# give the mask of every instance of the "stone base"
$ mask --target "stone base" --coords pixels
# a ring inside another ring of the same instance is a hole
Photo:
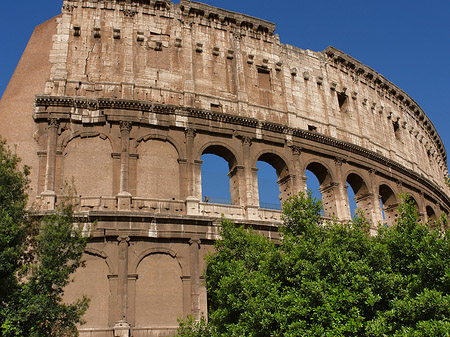
[[[131,210],[131,206],[132,196],[130,193],[126,192],[120,192],[117,197],[118,199],[118,210],[121,211],[129,211]]]
[[[56,193],[53,191],[45,191],[41,193],[42,203],[44,209],[47,210],[55,210],[56,198]]]
[[[131,329],[129,324],[125,322],[117,322],[114,327],[114,337],[130,337],[130,329]]]

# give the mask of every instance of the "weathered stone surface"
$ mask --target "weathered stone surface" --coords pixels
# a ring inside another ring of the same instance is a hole
[[[217,236],[217,224],[222,214],[236,222],[248,224],[277,240],[280,212],[261,208],[259,203],[256,161],[266,161],[277,170],[281,201],[306,188],[305,170],[313,171],[320,183],[325,216],[346,220],[350,217],[346,184],[350,184],[355,192],[357,205],[375,225],[384,218],[388,224],[394,222],[398,193],[406,192],[414,196],[423,219],[434,218],[450,210],[449,190],[442,178],[448,173],[445,149],[432,123],[413,99],[378,73],[332,46],[319,53],[283,44],[274,33],[275,25],[266,21],[191,1],[183,0],[177,5],[164,0],[128,1],[89,1],[65,0],[61,15],[37,27],[0,104],[0,134],[17,147],[16,151],[32,169],[32,199],[44,210],[53,210],[65,183],[73,179],[79,195],[74,200],[78,210],[98,221],[86,254],[87,268],[79,271],[67,291],[67,299],[71,300],[86,292],[92,299],[85,326],[80,327],[81,336],[163,336],[173,334],[177,317],[190,314],[197,316],[207,311],[206,294],[202,281],[203,259]],[[201,202],[201,155],[210,153],[222,156],[229,164],[231,206]]]

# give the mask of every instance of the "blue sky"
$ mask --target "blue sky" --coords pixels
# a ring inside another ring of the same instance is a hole
[[[376,1],[358,0],[333,1],[329,0],[290,1],[284,0],[206,0],[202,2],[226,9],[243,13],[273,22],[277,25],[276,31],[280,36],[281,41],[305,49],[320,51],[331,45],[352,56],[381,74],[402,89],[416,101],[430,118],[438,131],[448,151],[450,150],[449,116],[450,78],[450,0],[430,0],[426,1],[410,0],[380,0]],[[18,61],[35,26],[59,13],[63,0],[17,0],[3,2],[0,14],[0,38],[2,49],[0,56],[0,95],[2,95]]]

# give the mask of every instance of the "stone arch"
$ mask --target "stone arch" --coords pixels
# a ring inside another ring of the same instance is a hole
[[[181,185],[181,181],[180,177],[182,176],[179,162],[180,156],[180,150],[176,148],[168,138],[154,137],[154,135],[149,135],[149,137],[141,138],[137,147],[138,158],[136,164],[136,196],[142,198],[163,199],[176,200],[180,199]]]
[[[237,165],[242,165],[242,159],[232,146],[224,142],[220,141],[208,141],[202,145],[199,149],[195,158],[200,161],[202,154],[213,154],[217,155],[221,157],[230,163],[230,160],[234,160],[233,166],[230,169]]]
[[[170,253],[155,250],[149,252],[142,257],[137,265],[136,272],[137,276],[136,285],[135,310],[135,326],[139,328],[145,328],[157,326],[162,327],[166,326],[169,327],[177,325],[177,318],[183,315],[183,296],[182,271],[181,266],[177,258]]]
[[[316,177],[319,183],[320,187],[319,189],[322,196],[322,201],[323,211],[324,217],[331,217],[338,214],[337,206],[336,189],[336,185],[333,178],[332,172],[328,166],[324,163],[319,160],[315,159],[311,159],[305,163],[303,172],[307,172],[305,171],[308,170],[313,173]]]
[[[254,168],[258,161],[262,161],[272,166],[275,170],[277,178],[277,183],[279,187],[279,199],[281,203],[286,200],[292,195],[292,191],[294,190],[293,177],[290,173],[288,165],[288,160],[281,154],[276,151],[269,151],[265,150],[260,152],[256,157]]]
[[[77,270],[71,277],[71,281],[64,290],[64,301],[67,303],[72,303],[79,299],[85,294],[90,300],[89,306],[83,318],[86,322],[82,328],[107,328],[109,325],[109,316],[112,312],[109,312],[112,292],[108,276],[111,268],[107,265],[107,259],[95,254],[90,254],[88,250],[84,257],[85,263],[85,267]],[[95,250],[89,250],[92,252]]]
[[[374,207],[369,189],[367,185],[365,180],[362,178],[360,174],[353,172],[347,173],[346,182],[353,190],[355,196],[355,200],[357,209],[361,210],[366,215],[371,215]]]
[[[434,210],[432,206],[428,205],[427,207],[426,205],[426,209],[427,221],[431,221],[432,226],[437,219],[437,216],[435,211]]]
[[[304,163],[304,171],[308,170],[312,172],[317,178],[321,187],[323,187],[330,184],[334,181],[334,177],[333,172],[327,164],[318,159],[312,159]]]
[[[183,148],[174,138],[170,136],[165,134],[155,133],[148,133],[138,138],[135,143],[135,148],[139,149],[139,147],[142,142],[146,142],[150,140],[158,140],[170,143],[175,149],[177,151],[178,157],[179,158],[184,158],[186,157],[185,152]]]
[[[63,156],[63,162],[61,175],[62,179],[61,184],[65,181],[70,182],[74,179],[74,184],[78,194],[82,196],[109,196],[113,195],[113,160],[111,154],[113,152],[112,143],[109,137],[102,137],[98,132],[88,133],[80,133],[73,134],[64,147]],[[85,151],[88,147],[89,151]],[[61,188],[64,185],[60,184]]]
[[[89,255],[96,256],[103,259],[107,265],[108,266],[109,274],[116,274],[115,270],[114,269],[114,265],[110,257],[103,251],[90,247],[86,247],[84,253]]]
[[[385,223],[389,225],[393,225],[397,216],[398,199],[392,188],[386,183],[380,183],[378,191],[381,202],[382,210],[384,214],[384,219]]]
[[[180,267],[183,272],[183,267],[179,260],[178,259],[177,254],[172,250],[167,248],[161,247],[154,247],[156,248],[151,248],[147,249],[140,253],[132,267],[130,271],[132,273],[137,273],[137,269],[142,260],[148,256],[148,255],[155,254],[166,254],[177,260]]]
[[[238,160],[236,155],[227,145],[226,147],[223,143],[211,142],[204,145],[201,150],[199,158],[205,154],[209,154],[217,156],[223,158],[228,164],[229,189],[229,193],[231,201],[231,204],[236,205],[240,204],[240,189],[242,184],[240,182],[242,179],[241,174],[238,169]],[[200,172],[201,180],[200,184],[201,186],[203,182],[204,176]],[[201,191],[203,190],[200,186]]]
[[[112,151],[111,152],[119,152],[119,144],[113,140],[110,135],[103,132],[91,131],[78,131],[72,132],[68,130],[62,133],[58,139],[57,144],[57,148],[64,151],[70,142],[77,138],[83,138],[81,139],[88,138],[99,137],[104,140],[108,139],[110,143]]]

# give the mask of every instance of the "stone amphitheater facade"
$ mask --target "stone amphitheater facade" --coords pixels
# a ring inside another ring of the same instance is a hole
[[[31,198],[42,211],[53,211],[66,181],[73,180],[77,189],[76,208],[97,222],[86,252],[87,267],[78,272],[66,292],[68,301],[86,294],[92,299],[85,325],[80,327],[81,336],[164,336],[174,334],[179,316],[198,316],[207,311],[207,297],[203,283],[204,257],[212,248],[221,214],[238,223],[248,224],[276,239],[281,212],[259,207],[256,161],[264,161],[276,168],[281,201],[306,189],[306,170],[313,172],[320,182],[325,217],[334,217],[343,221],[350,219],[347,184],[354,190],[357,205],[374,225],[395,220],[399,192],[414,197],[423,220],[433,219],[450,210],[449,190],[442,178],[447,175],[447,156],[443,144],[432,123],[411,97],[372,69],[333,47],[318,53],[280,43],[273,23],[196,2],[183,0],[177,5],[164,0],[64,0],[62,14],[37,27],[0,103],[0,133],[31,168]],[[229,163],[231,206],[202,201],[201,170],[203,154],[216,154]]]

